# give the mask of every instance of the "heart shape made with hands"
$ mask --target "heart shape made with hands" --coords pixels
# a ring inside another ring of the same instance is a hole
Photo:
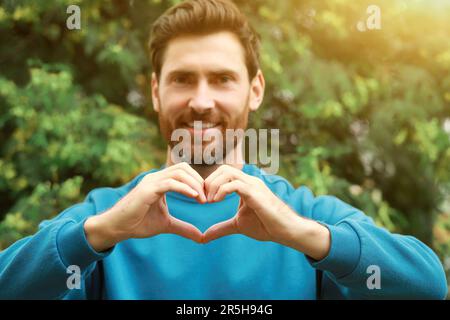
[[[284,229],[292,216],[289,216],[288,211],[284,210],[287,206],[276,196],[272,192],[261,179],[247,174],[236,168],[226,165],[222,165],[203,181],[203,194],[197,194],[196,198],[199,203],[210,203],[222,201],[226,195],[236,192],[240,197],[240,202],[236,214],[232,218],[215,224],[202,233],[200,241],[194,240],[201,243],[207,243],[213,240],[232,234],[242,234],[261,241],[277,241],[277,233]],[[188,238],[194,239],[192,235],[200,232],[197,228],[186,222],[174,218],[179,227],[184,229],[183,233],[189,234]],[[162,204],[164,212],[169,214],[164,195]]]
[[[304,219],[273,193],[263,180],[247,174],[241,170],[227,165],[222,165],[205,179],[197,176],[196,183],[191,179],[187,180],[180,175],[179,179],[186,183],[175,182],[179,189],[201,203],[222,201],[226,195],[236,192],[240,197],[240,202],[236,213],[232,218],[215,224],[202,233],[193,225],[170,216],[165,199],[165,192],[160,202],[162,211],[166,219],[169,218],[170,223],[164,225],[169,227],[168,233],[175,233],[200,243],[206,243],[225,236],[235,234],[242,234],[260,241],[272,241],[295,249],[306,254],[316,260],[321,260],[329,253],[331,238],[328,228],[310,219]]]

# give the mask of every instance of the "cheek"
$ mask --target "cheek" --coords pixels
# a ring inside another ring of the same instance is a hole
[[[163,117],[168,117],[171,119],[177,118],[174,116],[179,114],[184,110],[187,105],[187,99],[186,99],[181,95],[174,93],[176,94],[169,94],[161,96],[160,103],[160,112],[165,116]]]
[[[244,109],[245,109],[248,99],[248,91],[245,90],[245,88],[238,88],[240,89],[235,89],[227,92],[223,92],[217,96],[217,101],[222,105],[227,107],[227,109],[232,110],[234,114],[235,113],[239,113]]]
[[[229,97],[227,101],[224,101],[223,105],[226,110],[227,113],[232,119],[241,118],[243,114],[247,111],[248,107],[248,96],[242,93],[238,94],[240,95],[236,94],[235,96]]]

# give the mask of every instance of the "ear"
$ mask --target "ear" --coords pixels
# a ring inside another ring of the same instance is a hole
[[[252,80],[250,86],[250,97],[249,106],[251,111],[256,111],[260,106],[263,100],[265,88],[265,80],[262,72],[259,68],[257,72],[257,73],[253,79]]]
[[[155,72],[152,73],[151,86],[151,90],[153,107],[154,111],[158,113],[160,109],[160,105],[159,100],[160,102],[159,95],[159,86],[157,77],[155,73]]]

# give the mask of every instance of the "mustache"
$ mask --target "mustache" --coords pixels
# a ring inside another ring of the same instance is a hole
[[[218,115],[205,115],[189,114],[191,115],[186,115],[181,117],[174,122],[177,124],[185,124],[191,122],[199,121],[207,123],[226,123],[225,119],[222,117]]]

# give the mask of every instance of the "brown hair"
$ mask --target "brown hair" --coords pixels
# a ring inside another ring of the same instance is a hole
[[[220,31],[231,31],[238,37],[245,51],[245,57],[249,78],[250,80],[254,78],[259,68],[259,59],[260,37],[234,3],[229,0],[186,0],[170,8],[156,20],[152,26],[149,47],[152,66],[153,70],[159,79],[163,61],[164,53],[170,40],[183,35],[204,35]]]

